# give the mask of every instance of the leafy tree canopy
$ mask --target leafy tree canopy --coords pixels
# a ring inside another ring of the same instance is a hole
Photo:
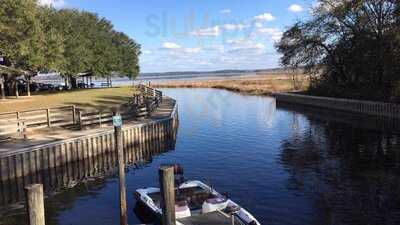
[[[282,54],[281,62],[284,66],[305,68],[310,73],[315,75],[310,89],[325,95],[344,95],[348,97],[367,98],[388,98],[396,94],[396,85],[399,85],[400,77],[400,4],[399,0],[319,0],[312,13],[310,20],[297,22],[284,33],[282,38],[276,46],[278,51]],[[372,94],[371,90],[376,90]]]
[[[72,77],[83,72],[90,72],[96,76],[107,76],[113,73],[126,75],[134,79],[139,72],[139,65],[140,45],[126,35],[115,30],[111,22],[93,13],[72,9],[64,9],[58,10],[51,7],[40,6],[36,0],[0,0],[0,54],[6,57],[9,66],[34,72],[42,70],[50,70],[57,71],[66,76]]]

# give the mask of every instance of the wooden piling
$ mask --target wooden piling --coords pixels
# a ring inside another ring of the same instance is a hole
[[[120,225],[127,225],[127,214],[126,197],[125,176],[125,168],[124,157],[123,146],[122,131],[122,127],[120,126],[114,126],[115,146],[116,149],[118,153],[117,157],[118,157],[119,182],[119,186],[120,208]],[[121,116],[119,112],[114,112],[114,116]]]
[[[49,108],[47,109],[46,110],[47,124],[48,127],[51,127],[51,119],[50,108]]]
[[[28,211],[29,219],[29,225],[45,225],[44,206],[43,185],[41,184],[34,184],[30,185],[25,188],[26,192],[26,199]]]
[[[175,212],[175,202],[174,179],[174,167],[172,166],[162,166],[159,170],[159,179],[161,192],[161,196],[162,218],[162,225],[175,225],[176,223]]]

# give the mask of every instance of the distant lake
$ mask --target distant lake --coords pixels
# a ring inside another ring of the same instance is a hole
[[[211,74],[213,73],[197,74],[192,74],[188,73],[189,74],[176,74],[154,75],[140,75],[134,80],[132,80],[126,77],[114,77],[112,80],[113,86],[125,86],[130,85],[134,82],[136,83],[145,82],[169,82],[177,80],[181,81],[190,80],[205,80],[216,79],[235,78],[243,76],[255,76],[257,73],[219,73]],[[34,81],[39,82],[55,84],[64,84],[64,79],[58,76],[44,76],[43,75],[34,78]],[[94,79],[94,77],[92,81],[95,85],[95,87],[101,87],[101,84],[106,82],[106,79]]]
[[[227,192],[232,199],[251,212],[262,224],[273,225],[315,225],[330,224],[335,225],[400,224],[400,136],[397,130],[386,130],[383,126],[368,124],[369,119],[364,120],[354,116],[322,110],[276,104],[275,99],[270,97],[248,96],[221,90],[209,89],[164,89],[165,94],[178,100],[180,125],[174,148],[167,152],[149,157],[147,161],[128,170],[127,177],[129,224],[139,224],[140,220],[134,214],[135,201],[132,194],[139,187],[158,186],[157,169],[162,163],[179,163],[184,167],[186,178],[210,182],[215,189],[223,193]],[[58,193],[46,200],[48,221],[47,225],[105,225],[118,224],[118,184],[116,176],[108,175]],[[25,219],[23,210],[12,210],[0,218],[0,224],[17,224]]]

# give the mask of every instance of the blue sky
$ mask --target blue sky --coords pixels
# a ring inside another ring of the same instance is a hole
[[[261,69],[279,67],[279,57],[274,48],[274,44],[280,37],[285,28],[297,21],[306,17],[314,0],[191,0],[116,0],[112,1],[106,0],[39,0],[44,4],[51,4],[56,7],[78,8],[93,12],[112,21],[116,29],[127,34],[141,44],[143,53],[140,59],[142,72],[193,71],[206,71],[226,69]]]

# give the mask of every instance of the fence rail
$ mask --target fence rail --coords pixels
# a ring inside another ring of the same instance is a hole
[[[377,102],[369,101],[365,101],[346,99],[337,98],[321,97],[301,95],[297,94],[282,93],[278,93],[274,95],[277,101],[285,102],[324,108],[344,111],[375,116],[386,117],[391,118],[400,119],[400,105],[396,104]]]
[[[112,112],[106,112],[81,109],[71,105],[72,106],[67,106],[20,111],[0,113],[0,139],[8,138],[15,134],[20,134],[28,130],[29,131],[51,127],[79,126],[81,127],[97,124],[101,125],[112,121]],[[123,119],[138,118],[148,117],[159,104],[162,100],[163,95],[161,91],[152,88],[144,85],[138,85],[139,94],[132,96],[131,109],[122,114]]]
[[[23,133],[27,130],[33,130],[40,129],[48,127],[57,127],[71,125],[75,124],[75,106],[64,106],[60,107],[56,107],[43,109],[28,110],[15,112],[4,113],[0,113],[0,139],[8,138],[15,134],[19,134]]]
[[[26,126],[24,121],[23,120],[13,119],[14,120],[1,121],[0,124],[0,139],[4,139],[10,137],[8,136],[12,135],[16,133],[23,134],[26,132]]]
[[[83,136],[34,146],[16,150],[12,152],[0,154],[0,207],[9,207],[9,205],[21,201],[24,197],[23,187],[32,183],[43,183],[48,192],[50,191],[72,186],[79,182],[88,178],[112,172],[117,164],[117,150],[115,149],[114,130],[111,129],[97,133]],[[174,104],[174,108],[169,116],[165,118],[139,124],[124,126],[122,130],[122,134],[124,153],[124,160],[126,164],[139,163],[149,157],[155,153],[160,154],[168,150],[174,149],[178,126],[179,122],[177,113],[176,104]]]
[[[147,95],[155,98],[161,101],[163,96],[162,92],[158,90],[142,84],[139,84],[138,87],[139,90],[143,93]]]

